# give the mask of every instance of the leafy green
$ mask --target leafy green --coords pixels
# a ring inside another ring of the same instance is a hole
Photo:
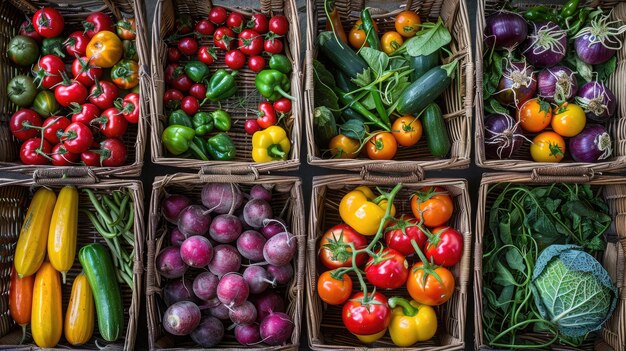
[[[356,119],[351,119],[343,123],[339,128],[339,133],[344,135],[350,138],[360,140],[360,141],[364,140],[366,135],[367,129],[363,121]]]
[[[389,64],[389,58],[387,54],[381,51],[368,47],[363,47],[359,52],[361,56],[371,69],[375,72],[377,76],[381,76],[384,72]]]
[[[595,66],[595,72],[596,70],[598,77],[596,78],[600,81],[605,82],[615,71],[617,67],[617,60],[616,56],[614,56],[606,62]]]
[[[451,42],[451,37],[450,33],[440,17],[437,22],[432,26],[428,26],[428,28],[418,31],[414,36],[406,41],[403,46],[408,54],[411,56],[428,55],[432,53]]]
[[[339,117],[340,110],[338,102],[338,98],[334,92],[333,89],[336,85],[333,75],[326,68],[322,63],[315,59],[313,63],[314,71],[314,107],[326,107],[334,114],[335,118]]]

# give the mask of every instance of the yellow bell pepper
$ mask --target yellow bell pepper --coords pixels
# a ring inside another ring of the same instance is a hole
[[[339,207],[339,212],[342,220],[358,232],[363,235],[371,236],[376,234],[379,228],[381,220],[384,218],[388,203],[386,199],[379,200],[375,195],[371,189],[365,186],[359,186],[344,196],[341,201]],[[391,215],[395,217],[395,208],[392,203]]]
[[[391,322],[388,329],[392,340],[396,346],[407,347],[421,341],[426,341],[432,338],[436,332],[437,328],[437,318],[435,310],[431,307],[426,305],[422,305],[413,300],[409,302],[405,298],[393,297],[388,300],[389,306],[393,308]]]
[[[388,329],[385,329],[380,332],[375,334],[369,335],[358,335],[354,334],[360,341],[366,344],[370,344],[375,342],[384,336],[387,330]]]
[[[287,159],[291,146],[290,140],[287,136],[286,132],[282,127],[276,126],[271,126],[264,130],[255,132],[252,138],[252,157],[255,162],[267,162]]]
[[[109,68],[114,66],[122,57],[123,49],[123,45],[120,39],[115,33],[108,31],[100,31],[92,37],[86,48],[86,57],[90,59],[90,63],[101,68]]]

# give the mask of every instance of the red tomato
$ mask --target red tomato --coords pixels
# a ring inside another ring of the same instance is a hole
[[[109,167],[115,167],[123,165],[125,163],[127,156],[127,148],[121,140],[113,138],[108,138],[110,139],[106,139],[100,143],[100,162],[102,166]]]
[[[290,99],[284,97],[279,99],[274,102],[274,109],[278,112],[284,114],[291,112],[292,107],[292,103]]]
[[[264,69],[266,64],[265,59],[261,56],[253,56],[248,59],[248,67],[254,72],[259,72]]]
[[[109,138],[121,138],[125,133],[127,129],[128,125],[128,121],[123,117],[118,109],[114,107],[111,107],[102,112],[101,116],[93,121],[98,124],[100,132],[105,136]]]
[[[175,24],[176,30],[179,34],[184,34],[191,33],[193,29],[193,20],[190,15],[180,15],[176,16]]]
[[[222,7],[218,6],[214,6],[216,7],[212,7],[208,15],[208,20],[217,25],[220,25],[224,23],[227,19],[228,14],[226,9]]]
[[[20,150],[20,159],[23,164],[30,165],[44,165],[50,163],[50,161],[45,155],[49,154],[51,150],[51,146],[49,142],[40,138],[32,138],[27,140],[21,145]]]
[[[268,39],[264,41],[264,51],[270,54],[278,54],[282,52],[283,50],[283,44],[280,38],[274,38],[272,39]]]
[[[245,20],[244,16],[241,14],[236,12],[232,12],[227,18],[226,22],[227,26],[237,33],[241,32],[244,26]]]
[[[231,50],[226,53],[224,59],[225,64],[231,69],[234,70],[239,70],[245,66],[246,60],[245,56],[241,51],[234,49],[236,50]]]
[[[214,44],[215,46],[224,50],[230,50],[232,46],[233,41],[236,37],[235,33],[231,29],[227,27],[220,27],[215,30],[213,37]]]
[[[322,273],[318,279],[317,286],[317,291],[320,298],[325,302],[331,305],[339,305],[347,301],[352,292],[352,281],[348,274],[344,274],[340,277],[335,277],[336,271],[327,271]]]
[[[424,247],[424,254],[428,260],[438,265],[449,267],[453,266],[460,261],[463,253],[463,236],[456,230],[450,227],[439,227],[432,230],[432,236],[428,238],[428,240]]]
[[[253,119],[248,119],[244,124],[244,129],[247,134],[252,135],[256,132],[260,130],[260,127],[257,121]]]
[[[358,233],[352,228],[345,224],[338,224],[326,231],[320,240],[320,247],[319,254],[321,263],[329,269],[333,269],[341,267],[350,267],[352,264],[352,250],[348,244],[352,243],[356,249],[361,249],[367,246],[367,241],[364,236]],[[356,257],[357,266],[361,266],[365,264],[368,256],[363,252]]]
[[[208,65],[210,65],[214,63],[217,58],[215,51],[215,48],[214,48],[207,46],[203,46],[199,48],[198,53],[198,60]]]
[[[252,19],[248,22],[247,26],[252,29],[261,34],[267,33],[269,25],[268,20],[266,16],[260,13],[256,13],[252,15]]]
[[[39,43],[41,42],[43,38],[35,31],[33,24],[30,19],[27,19],[22,22],[18,31],[18,34],[24,36],[29,37],[38,42]]]
[[[58,144],[62,135],[63,135],[64,131],[72,122],[67,118],[62,116],[52,116],[43,121],[44,132],[44,136],[45,140],[49,141],[53,145]]]
[[[136,124],[138,123],[140,116],[140,95],[137,93],[129,93],[121,100],[120,111],[124,117],[129,123]]]
[[[178,48],[181,53],[185,55],[190,56],[194,55],[197,51],[199,46],[197,41],[195,38],[191,37],[183,37],[185,38],[181,38],[178,42]]]
[[[168,47],[167,52],[167,62],[170,63],[178,62],[181,58],[182,54],[178,48],[176,47]]]
[[[214,24],[207,19],[202,19],[196,23],[195,28],[195,32],[203,36],[208,36],[213,34],[215,30],[215,28]]]
[[[386,228],[385,233],[385,243],[389,248],[397,250],[403,255],[408,256],[415,253],[415,249],[410,241],[414,240],[419,248],[422,248],[427,238],[425,233],[420,228],[418,225],[419,221],[415,218],[406,215],[402,215],[399,220],[395,221],[392,225]]]
[[[85,33],[88,38],[92,38],[95,34],[101,31],[109,31],[115,33],[115,29],[114,24],[111,18],[107,15],[102,12],[94,12],[89,15],[83,23],[83,26],[85,30]]]
[[[113,106],[115,100],[119,95],[119,91],[116,85],[111,82],[107,81],[100,81],[91,88],[89,96],[89,101],[95,105],[102,110],[106,109]]]
[[[186,113],[189,115],[193,115],[197,112],[199,108],[199,104],[198,99],[192,96],[187,96],[182,99],[180,108]]]
[[[269,29],[271,32],[281,36],[283,36],[287,34],[289,27],[289,23],[286,17],[282,15],[277,15],[272,17],[269,21]]]
[[[165,67],[164,72],[164,77],[165,81],[167,84],[171,84],[175,78],[176,78],[182,74],[184,74],[184,68],[175,63],[170,63]]]
[[[188,76],[183,73],[176,77],[171,83],[171,87],[178,90],[182,92],[187,92],[191,87],[194,83]]]
[[[66,107],[70,106],[73,103],[82,103],[87,100],[88,94],[87,88],[79,82],[75,80],[68,80],[59,85],[56,87],[54,92],[55,98],[61,106]]]
[[[59,36],[63,31],[65,22],[63,17],[60,12],[53,8],[47,7],[43,7],[37,10],[33,16],[32,22],[35,30],[41,37],[48,38],[53,38]]]
[[[174,89],[168,89],[164,94],[164,103],[167,108],[172,109],[178,109],[180,106],[181,102],[184,97],[184,94],[178,90]]]
[[[35,75],[35,79],[34,80],[37,85],[47,89],[52,89],[54,86],[62,81],[62,76],[61,74],[66,72],[65,64],[59,56],[51,55],[45,55],[39,59],[38,63],[34,66],[33,71]]]
[[[391,319],[391,310],[387,303],[387,298],[379,292],[377,292],[365,299],[363,292],[357,292],[344,304],[342,311],[342,321],[346,328],[352,333],[356,335],[373,335],[385,330],[389,326]]]
[[[425,187],[414,193],[414,194],[411,198],[411,208],[414,216],[419,219],[423,220],[423,224],[428,227],[436,227],[445,224],[451,217],[453,213],[454,207],[452,199],[444,188],[440,187]]]
[[[403,255],[399,252],[390,248],[386,248],[378,251],[376,256],[371,257],[368,261],[365,268],[366,279],[373,285],[379,288],[388,289],[394,289],[400,287],[406,282],[408,275],[408,263]]]
[[[206,94],[206,88],[205,84],[198,83],[194,83],[190,88],[188,93],[192,96],[199,100],[203,100],[205,98]]]
[[[99,143],[94,142],[91,147],[96,151],[88,150],[80,154],[81,161],[87,166],[93,167],[97,167],[101,166],[100,163],[100,156],[97,152],[100,146]]]
[[[258,113],[257,122],[261,129],[265,129],[277,124],[277,120],[276,114],[272,103],[265,101],[258,104]]]
[[[22,108],[13,113],[11,117],[9,123],[9,128],[14,137],[21,141],[33,138],[41,134],[37,128],[30,128],[30,126],[41,127],[42,125],[42,121],[39,115],[34,111],[30,109]]]
[[[78,161],[79,155],[68,152],[63,145],[59,143],[55,145],[52,149],[50,156],[52,159],[51,163],[55,166],[71,166]]]
[[[262,36],[257,32],[251,29],[245,29],[239,34],[238,38],[238,46],[242,53],[249,56],[253,56],[261,54],[263,48],[264,40]]]
[[[103,75],[103,69],[90,64],[90,60],[84,56],[82,57],[77,57],[73,62],[71,67],[72,75],[76,78],[74,78],[86,87],[92,87],[95,83],[95,79],[101,79]]]
[[[432,267],[428,267],[428,274],[423,262],[417,262],[411,269],[411,274],[407,281],[407,289],[411,297],[418,303],[433,306],[437,306],[443,304],[451,298],[454,292],[455,286],[455,282],[454,277],[450,271],[443,267],[436,266]],[[439,280],[433,275],[438,274]]]
[[[82,123],[89,126],[92,120],[100,116],[100,111],[98,107],[91,103],[86,103],[81,105],[71,105],[71,122],[77,122]]]
[[[83,32],[79,31],[75,31],[69,35],[67,40],[65,42],[65,48],[67,52],[71,57],[82,56],[86,55],[86,49],[89,42],[89,39],[85,36]]]
[[[71,123],[65,130],[61,137],[61,141],[67,150],[72,153],[79,154],[85,151],[90,147],[93,142],[93,134],[88,126],[81,123]]]

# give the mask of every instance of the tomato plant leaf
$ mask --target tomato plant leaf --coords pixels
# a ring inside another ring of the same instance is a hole
[[[404,44],[407,53],[412,56],[429,55],[446,45],[450,43],[451,39],[450,33],[444,24],[441,18],[439,18],[435,25],[430,28],[418,31],[415,36],[406,41]]]

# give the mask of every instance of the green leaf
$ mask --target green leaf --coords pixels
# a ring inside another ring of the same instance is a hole
[[[510,271],[506,268],[502,262],[498,261],[496,264],[496,276],[493,281],[493,283],[500,285],[504,287],[514,285],[516,284],[515,280],[513,276]]]
[[[507,312],[509,308],[509,305],[512,301],[512,299],[515,288],[515,287],[511,285],[503,288],[500,294],[497,299],[497,304],[496,305],[501,308],[503,312]]]
[[[514,243],[513,242],[511,235],[510,220],[510,216],[505,217],[507,218],[502,219],[502,220],[499,225],[499,230],[500,238],[505,245],[510,244]]]
[[[509,110],[505,107],[500,104],[495,98],[491,97],[486,100],[486,102],[484,106],[486,112],[488,113],[492,113],[509,114]]]
[[[524,262],[523,258],[518,249],[513,247],[511,247],[507,250],[506,255],[506,259],[509,266],[510,267],[522,273],[526,273],[526,266]]]
[[[590,65],[586,63],[581,60],[576,55],[576,70],[578,74],[579,75],[583,78],[585,82],[589,82],[592,81],[593,77],[593,73],[591,65]]]
[[[342,124],[339,128],[339,132],[347,137],[359,140],[364,140],[366,132],[367,132],[365,124],[361,121],[356,119],[351,119]]]
[[[339,109],[338,98],[333,90],[335,86],[334,76],[318,61],[316,59],[314,62],[314,107],[327,107],[333,114],[336,119],[339,115]]]
[[[362,72],[357,74],[357,75],[353,80],[352,78],[352,82],[361,87],[367,86],[369,84],[373,81],[371,68],[368,68]]]
[[[597,79],[602,82],[606,82],[611,75],[613,75],[617,67],[617,60],[616,56],[614,56],[606,62],[595,66],[595,70],[598,76]]]
[[[451,42],[451,37],[450,33],[440,17],[437,22],[433,27],[426,29],[417,32],[415,36],[406,41],[404,45],[408,54],[412,56],[427,55],[432,53]]]
[[[360,100],[361,104],[365,106],[368,110],[374,110],[376,106],[375,105],[374,99],[372,95],[373,94],[366,94],[363,99]]]
[[[360,51],[361,56],[377,76],[381,76],[386,69],[389,64],[389,58],[387,54],[381,51],[368,47],[363,47]]]

